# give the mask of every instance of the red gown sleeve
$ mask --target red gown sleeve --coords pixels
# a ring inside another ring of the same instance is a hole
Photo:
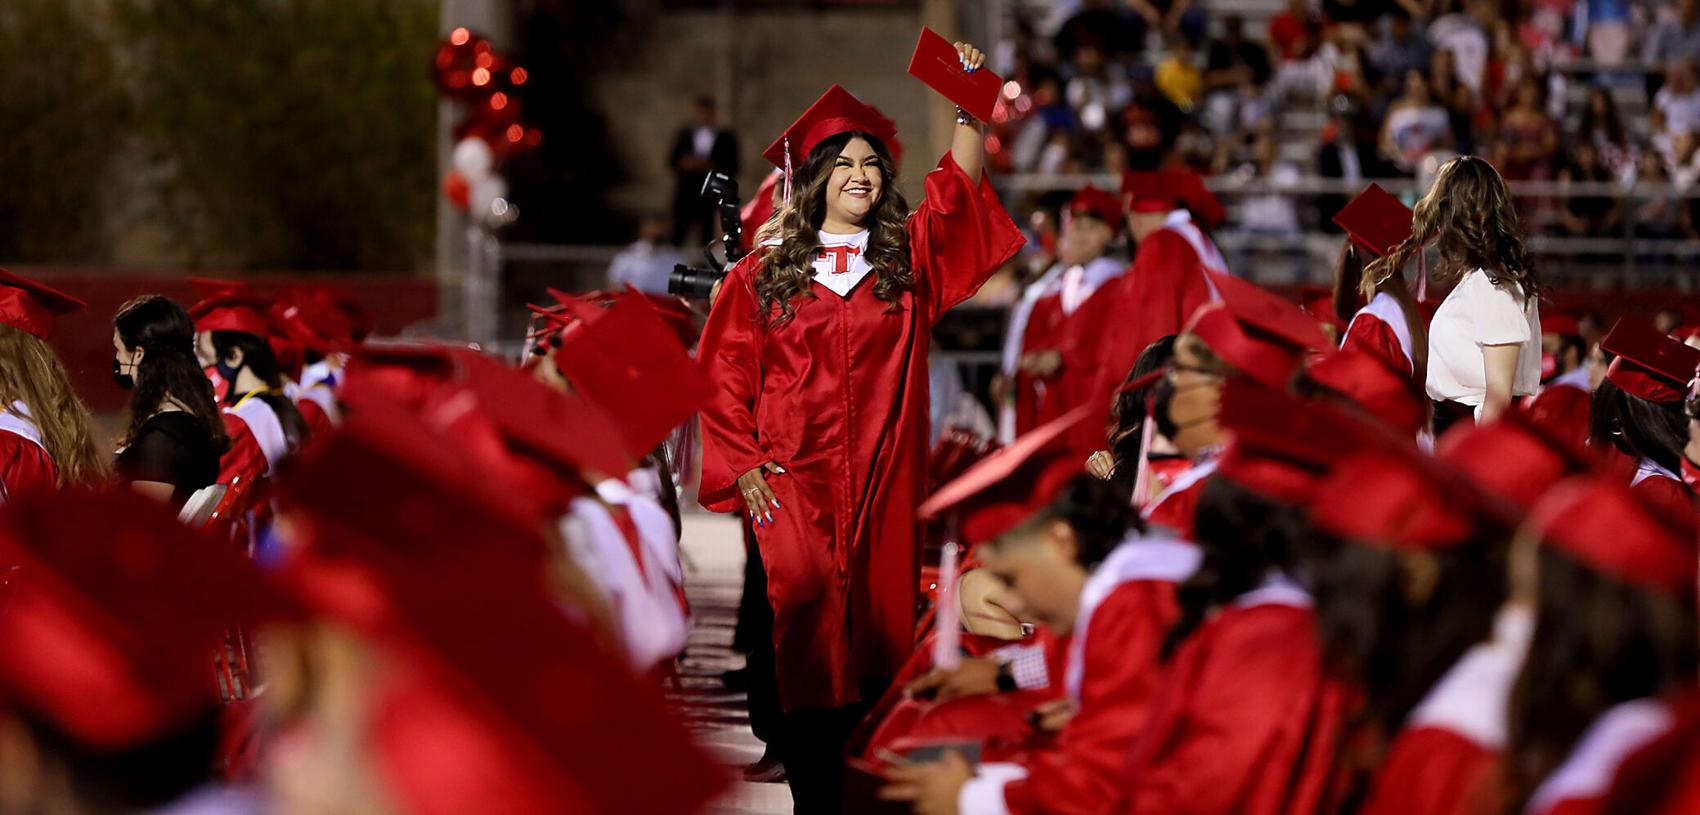
[[[10,503],[55,493],[57,486],[57,468],[41,446],[23,436],[7,431],[0,431],[0,486],[5,490],[0,496],[0,503]]]
[[[1631,487],[1631,491],[1642,497],[1656,507],[1675,513],[1693,513],[1695,509],[1694,494],[1682,480],[1661,476],[1651,476],[1643,479]]]
[[[935,169],[925,177],[925,198],[908,219],[911,256],[922,302],[926,305],[929,323],[936,322],[945,311],[974,295],[1001,265],[1013,257],[1025,241],[983,174],[977,184],[962,171],[948,151]]]
[[[330,433],[333,428],[333,424],[322,406],[311,399],[303,398],[295,403],[308,429],[308,440],[321,438]]]
[[[1355,350],[1373,355],[1383,360],[1392,370],[1410,373],[1413,369],[1412,362],[1406,355],[1395,332],[1382,320],[1372,314],[1360,314],[1354,319],[1342,344],[1342,350]]]
[[[761,447],[754,414],[762,385],[762,351],[765,340],[765,324],[753,283],[757,254],[751,254],[733,268],[723,283],[704,328],[697,353],[712,384],[712,395],[700,411],[703,449],[699,501],[706,509],[716,512],[738,512],[744,507],[737,490],[737,477],[769,460]]]
[[[1135,581],[1116,588],[1093,613],[1078,714],[1059,734],[1055,748],[1038,752],[1024,762],[1029,775],[1004,787],[1005,802],[1012,814],[1092,815],[1113,811],[1122,795],[1127,756],[1134,739],[1148,719],[1152,699],[1161,674],[1158,655],[1167,630],[1177,616],[1172,584],[1154,581]]]
[[[1501,811],[1497,754],[1452,731],[1433,727],[1418,727],[1403,732],[1394,740],[1374,782],[1362,815],[1487,815]]]

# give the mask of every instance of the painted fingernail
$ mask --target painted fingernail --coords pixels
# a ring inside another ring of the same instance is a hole
[[[779,501],[775,498],[772,502],[775,509],[782,508]]]
[[[772,523],[773,520],[771,512],[766,514],[766,519],[768,523]]]
[[[777,472],[781,474],[787,473],[784,467],[776,465]]]

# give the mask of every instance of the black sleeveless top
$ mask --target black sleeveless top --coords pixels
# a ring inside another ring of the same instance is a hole
[[[174,484],[171,500],[172,509],[180,509],[194,492],[215,482],[219,472],[220,457],[215,448],[211,434],[194,415],[182,410],[158,413],[144,422],[127,448],[116,455],[115,468],[119,481],[125,485],[139,480]]]

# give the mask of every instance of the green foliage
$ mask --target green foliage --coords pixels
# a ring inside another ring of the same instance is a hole
[[[101,226],[106,201],[111,195],[112,158],[121,146],[127,106],[107,33],[85,3],[71,0],[5,0],[0,3],[0,257],[41,262],[100,260],[107,256]]]
[[[428,258],[434,213],[436,98],[427,73],[437,37],[434,0],[113,0],[118,28],[132,53],[135,125],[160,173],[156,191],[169,229],[203,262],[273,269],[413,269]]]

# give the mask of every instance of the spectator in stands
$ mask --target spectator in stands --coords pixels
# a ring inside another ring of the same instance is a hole
[[[1544,112],[1540,88],[1532,77],[1517,84],[1513,105],[1501,118],[1494,158],[1495,165],[1505,179],[1513,181],[1546,178],[1558,147],[1558,130],[1556,125]]]
[[[1595,87],[1590,92],[1582,112],[1576,138],[1593,144],[1599,152],[1601,162],[1620,179],[1633,179],[1637,176],[1635,152],[1621,119],[1618,108],[1609,90],[1602,87]]]
[[[1270,19],[1268,34],[1270,45],[1278,57],[1284,61],[1301,60],[1309,56],[1319,42],[1322,20],[1308,0],[1287,0],[1285,10]]]
[[[1089,45],[1114,58],[1142,52],[1144,48],[1143,32],[1133,25],[1117,10],[1112,8],[1110,0],[1082,0],[1079,11],[1064,22],[1058,30],[1054,40],[1058,59],[1064,63],[1073,62],[1079,49]]]
[[[1305,277],[1304,250],[1299,240],[1300,227],[1295,199],[1290,189],[1300,181],[1300,172],[1293,164],[1280,158],[1278,144],[1272,132],[1258,135],[1253,145],[1251,161],[1242,164],[1234,170],[1235,180],[1251,189],[1242,198],[1239,221],[1241,230],[1247,236],[1279,240],[1262,242],[1267,246],[1249,252],[1243,248],[1235,253],[1236,257],[1230,268],[1243,270],[1255,268],[1247,262],[1253,254],[1260,258],[1285,254],[1292,259],[1294,280]]]
[[[685,262],[685,257],[673,246],[666,242],[670,225],[664,217],[652,215],[640,219],[638,239],[615,255],[608,270],[608,288],[618,291],[628,284],[646,293],[666,295],[669,276],[675,264]]]
[[[1244,18],[1238,15],[1230,15],[1223,18],[1223,36],[1212,42],[1208,49],[1203,79],[1206,98],[1203,114],[1208,128],[1218,133],[1224,133],[1243,126],[1240,114],[1248,101],[1262,99],[1261,89],[1268,81],[1272,73],[1269,55],[1264,45],[1248,39],[1244,32]]]
[[[1665,70],[1675,64],[1700,60],[1700,0],[1676,0],[1674,16],[1657,22],[1651,31],[1642,55],[1645,66],[1657,70]]]
[[[1433,47],[1402,7],[1395,7],[1388,15],[1385,31],[1370,49],[1370,63],[1377,77],[1377,90],[1385,95],[1396,91],[1403,77],[1412,71],[1426,71],[1432,63]]]
[[[1430,97],[1446,111],[1456,149],[1461,153],[1470,153],[1475,151],[1474,119],[1477,109],[1475,92],[1458,77],[1455,52],[1438,48],[1433,54],[1427,77]]]
[[[1459,81],[1469,88],[1472,94],[1479,98],[1490,49],[1488,34],[1495,13],[1491,2],[1483,0],[1471,0],[1467,5],[1468,11],[1456,11],[1443,15],[1429,25],[1428,36],[1436,45],[1438,50],[1451,54],[1453,68]]]
[[[1322,5],[1323,14],[1329,23],[1340,24],[1353,24],[1366,26],[1375,23],[1386,10],[1382,0],[1323,0]]]
[[[1075,113],[1079,124],[1086,133],[1101,133],[1109,122],[1110,113],[1124,108],[1132,99],[1133,88],[1120,63],[1106,58],[1106,53],[1095,43],[1083,43],[1075,50],[1072,75],[1065,88],[1067,104]]]
[[[1653,151],[1642,152],[1635,165],[1634,196],[1632,206],[1634,233],[1638,239],[1665,239],[1677,237],[1682,223],[1680,203],[1670,190],[1670,178],[1659,155]]]
[[[1323,136],[1315,161],[1317,174],[1325,178],[1347,181],[1352,189],[1360,188],[1364,179],[1390,177],[1398,174],[1398,170],[1382,158],[1376,145],[1377,137],[1374,120],[1364,115],[1344,97],[1339,97],[1331,105],[1335,113]],[[1317,204],[1323,228],[1332,232],[1339,231],[1332,218],[1346,203],[1347,195],[1332,194],[1318,197]]]
[[[1628,61],[1630,44],[1631,24],[1630,0],[1583,0],[1577,4],[1586,15],[1586,40],[1589,57],[1594,61],[1606,65],[1618,65]]]
[[[1653,107],[1661,113],[1665,120],[1665,129],[1674,135],[1693,134],[1700,126],[1700,81],[1697,82],[1694,62],[1680,62],[1670,68],[1667,82],[1653,97]]]
[[[1156,66],[1155,81],[1159,90],[1181,111],[1191,114],[1203,97],[1203,77],[1197,66],[1192,46],[1186,38],[1177,36],[1170,39],[1168,55]]]
[[[1407,73],[1404,94],[1390,105],[1386,114],[1380,140],[1383,153],[1403,172],[1413,172],[1421,158],[1431,150],[1451,147],[1455,140],[1448,111],[1433,98],[1427,76],[1417,71]]]
[[[1195,47],[1203,41],[1206,29],[1207,17],[1202,5],[1192,0],[1126,0],[1127,6],[1135,12],[1131,19],[1137,38],[1143,42],[1149,31],[1156,31],[1165,39],[1179,36],[1185,38]]]
[[[1184,115],[1149,82],[1143,82],[1136,88],[1133,101],[1122,112],[1123,139],[1128,149],[1128,164],[1134,170],[1153,170],[1159,167],[1180,130]]]
[[[1612,237],[1620,234],[1622,209],[1619,197],[1612,194],[1586,193],[1567,193],[1566,202],[1559,212],[1560,227],[1565,234],[1572,237]],[[1589,141],[1576,145],[1570,163],[1560,171],[1558,178],[1567,188],[1572,183],[1611,184],[1614,180],[1613,174],[1600,162],[1597,149]]]

